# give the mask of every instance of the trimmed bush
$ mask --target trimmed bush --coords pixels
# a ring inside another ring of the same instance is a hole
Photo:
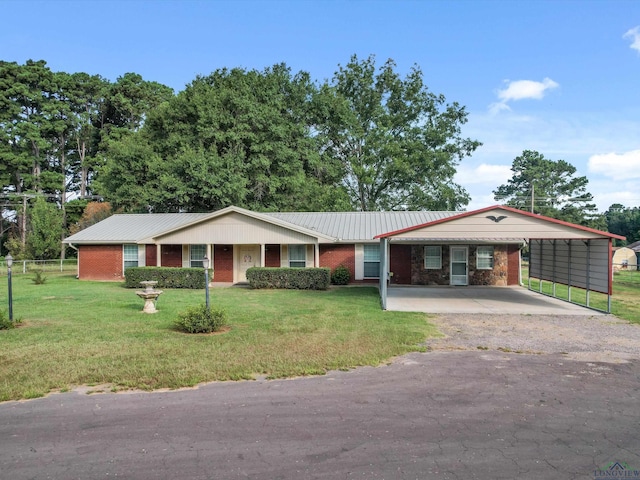
[[[247,270],[246,275],[251,287],[257,289],[269,288],[280,289],[323,290],[327,289],[330,283],[330,270],[327,268],[282,268],[260,267],[252,267]]]
[[[140,282],[145,281],[158,281],[156,288],[174,288],[201,289],[205,289],[205,282],[204,269],[200,268],[183,268],[161,267],[130,267],[125,270],[125,286],[128,288],[141,288]],[[212,278],[211,271],[209,277]]]
[[[220,330],[226,323],[227,318],[225,310],[219,309],[207,309],[206,304],[202,304],[195,307],[191,307],[186,311],[178,315],[175,325],[178,330],[188,333],[210,333]]]
[[[340,265],[334,270],[331,276],[331,283],[335,285],[347,285],[350,280],[350,272],[348,268],[344,265]]]
[[[35,276],[36,277],[32,278],[32,282],[37,285],[41,285],[46,283],[47,279],[47,277],[43,275],[43,271],[41,270],[36,270],[35,272]]]

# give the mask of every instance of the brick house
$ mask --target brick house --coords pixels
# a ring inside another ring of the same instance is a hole
[[[565,242],[577,242],[574,251],[579,247],[579,241],[589,243],[589,262],[604,262],[602,270],[610,269],[606,259],[610,257],[611,239],[614,235],[501,206],[491,207],[470,212],[324,212],[320,213],[288,212],[260,213],[232,206],[210,213],[125,214],[114,215],[63,240],[78,251],[78,279],[123,280],[125,269],[132,266],[201,267],[204,256],[211,260],[214,282],[242,283],[246,281],[246,269],[256,266],[277,267],[328,267],[332,270],[341,265],[348,267],[353,283],[381,283],[380,271],[391,285],[482,285],[507,286],[520,284],[520,249],[533,240],[532,248],[540,243],[540,255],[547,255],[545,239],[561,239]]]

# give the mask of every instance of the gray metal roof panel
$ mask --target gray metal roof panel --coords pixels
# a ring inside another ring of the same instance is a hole
[[[135,243],[142,239],[147,238],[192,222],[210,215],[205,213],[158,213],[156,214],[116,214],[65,239],[65,243],[90,243],[94,242],[105,243]]]
[[[265,214],[293,224],[314,230],[342,241],[371,240],[377,235],[434,221],[460,214],[460,212],[426,211],[395,211],[391,212],[274,212]]]

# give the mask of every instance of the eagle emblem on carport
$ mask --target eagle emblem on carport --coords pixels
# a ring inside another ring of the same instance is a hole
[[[497,217],[493,215],[490,215],[485,217],[497,223],[506,218],[508,217],[505,215],[497,216]]]

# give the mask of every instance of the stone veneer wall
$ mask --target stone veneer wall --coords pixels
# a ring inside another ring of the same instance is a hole
[[[476,255],[477,245],[468,245],[468,259],[469,285],[480,285],[503,286],[508,285],[509,262],[508,261],[508,245],[494,245],[494,268],[491,270],[478,270],[476,267]],[[428,270],[424,268],[424,245],[413,245],[411,248],[411,284],[416,285],[450,285],[450,254],[448,245],[441,245],[442,249],[442,268],[438,270]]]

